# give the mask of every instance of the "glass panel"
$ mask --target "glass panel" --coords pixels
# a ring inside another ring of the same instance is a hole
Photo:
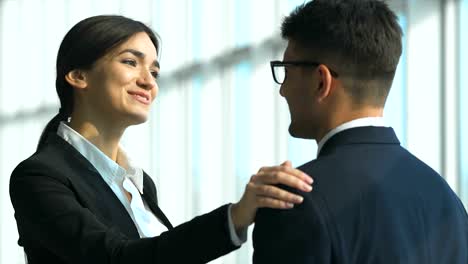
[[[407,69],[406,68],[407,61],[406,52],[406,43],[407,23],[405,14],[399,13],[399,19],[400,25],[403,31],[403,37],[402,41],[403,45],[403,50],[390,92],[385,105],[384,117],[387,125],[391,126],[395,131],[402,145],[406,147],[406,140],[407,104],[407,97],[406,95],[407,91],[406,82],[407,84],[406,73]]]
[[[251,82],[252,66],[249,62],[245,62],[236,66],[234,70],[234,84],[233,88],[234,114],[234,166],[236,181],[236,198],[241,197],[247,183],[251,174],[255,172],[251,170],[252,154],[252,144],[251,123],[252,121],[250,111],[251,113],[252,97],[251,92],[252,86]],[[243,246],[239,251],[235,253],[238,257],[238,263],[248,263],[250,259],[249,256],[248,247]]]
[[[297,7],[307,2],[304,0],[289,0],[288,2],[290,11],[292,11]]]
[[[251,1],[249,0],[234,0],[235,7],[235,11],[234,18],[235,16],[234,29],[234,37],[236,46],[244,46],[250,44],[252,36],[251,32],[251,28],[250,26],[252,9],[247,7]]]
[[[460,92],[459,101],[460,111],[459,115],[460,119],[460,132],[459,130],[460,143],[459,147],[460,153],[460,192],[461,198],[464,203],[465,207],[468,207],[468,103],[468,75],[466,74],[468,71],[468,0],[462,0],[460,7],[460,23],[459,27],[460,37],[460,68],[459,72],[460,77],[459,94]]]
[[[155,161],[158,165],[157,175],[152,176],[157,178],[160,184],[158,187],[158,198],[165,213],[173,224],[177,225],[190,219],[185,209],[189,204],[186,197],[190,195],[189,182],[187,180],[187,160],[188,150],[186,138],[187,131],[186,120],[186,107],[185,92],[179,83],[173,83],[173,85],[166,84],[164,89],[161,89],[159,96],[154,103],[158,105],[157,113],[158,119],[155,125],[158,129],[158,143],[155,157]]]
[[[191,168],[192,186],[192,206],[194,214],[202,211],[200,206],[203,189],[201,178],[201,161],[202,161],[200,152],[202,147],[201,142],[201,136],[203,132],[201,125],[201,110],[200,101],[201,103],[202,78],[198,76],[193,79],[191,97],[192,104],[191,105],[191,131],[192,147],[191,160],[192,164]]]
[[[16,1],[1,1],[0,32],[1,36],[0,41],[2,42],[0,46],[0,69],[2,69],[2,75],[0,81],[0,114],[5,115],[12,114],[18,110],[23,104],[18,104],[19,98],[17,95],[11,93],[17,90],[12,88],[18,84],[17,80],[21,79],[21,71],[15,70],[17,67],[17,63],[20,59],[18,56],[19,52],[14,52],[20,43],[19,16],[20,4]]]

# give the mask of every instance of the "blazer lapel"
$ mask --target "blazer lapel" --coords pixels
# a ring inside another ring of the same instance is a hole
[[[157,201],[157,195],[153,183],[147,178],[150,177],[145,174],[143,182],[144,187],[143,188],[143,192],[142,197],[147,203],[150,208],[158,219],[162,221],[162,222],[168,229],[169,230],[173,228],[172,224],[170,222],[163,212],[159,207]],[[153,188],[149,187],[153,185]]]
[[[66,173],[77,190],[77,192],[91,209],[92,207],[97,215],[106,213],[113,216],[110,222],[120,227],[122,232],[130,237],[139,237],[138,231],[129,214],[116,195],[102,178],[102,177],[90,162],[70,144],[57,135],[54,135],[49,138],[51,144],[55,145],[58,154],[71,158],[66,166]],[[173,228],[171,223],[159,207],[157,201],[157,196],[154,184],[145,173],[143,182],[144,193],[141,195],[157,218],[161,220],[164,225],[169,229]],[[114,216],[119,214],[119,218]]]
[[[110,225],[118,226],[121,232],[131,238],[140,238],[139,233],[133,221],[125,208],[118,198],[91,163],[71,145],[60,137],[56,135],[50,137],[51,143],[56,146],[58,154],[67,157],[67,163],[63,168],[65,173],[69,178],[83,204],[91,210],[98,216],[103,217],[100,219]]]

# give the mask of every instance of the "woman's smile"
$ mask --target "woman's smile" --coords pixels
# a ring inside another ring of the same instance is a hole
[[[150,105],[151,101],[151,96],[149,93],[142,91],[128,91],[128,94],[131,95],[132,98],[141,103],[145,105]]]

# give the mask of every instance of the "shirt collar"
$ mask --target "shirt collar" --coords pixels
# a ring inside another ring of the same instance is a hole
[[[70,144],[92,164],[103,178],[108,184],[115,182],[121,186],[125,177],[128,177],[134,184],[141,193],[143,193],[143,173],[142,169],[134,165],[132,161],[128,157],[122,146],[119,146],[119,150],[117,158],[117,163],[107,156],[93,144],[66,124],[67,123],[61,121],[56,134],[62,138]],[[121,164],[129,169],[126,170],[118,164]]]
[[[318,145],[317,156],[318,156],[322,148],[327,141],[333,136],[338,133],[348,129],[359,127],[371,126],[380,127],[384,127],[386,126],[383,117],[366,117],[364,118],[358,118],[342,124],[328,132],[319,142]]]
[[[141,168],[134,164],[133,160],[129,158],[123,146],[119,146],[119,151],[118,153],[117,162],[123,165],[128,168],[126,172],[127,172],[126,176],[132,181],[142,195],[143,191],[143,171]]]

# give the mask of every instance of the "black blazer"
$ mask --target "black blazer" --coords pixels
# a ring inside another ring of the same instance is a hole
[[[417,158],[401,147],[393,129],[381,127],[362,127],[342,131],[331,138],[323,147],[318,158],[298,168],[314,177],[314,190],[309,193],[302,193],[305,202],[291,210],[260,209],[257,215],[253,238],[255,264],[287,263],[292,264],[298,263],[383,264],[468,264],[468,216],[461,202],[441,176]]]
[[[205,263],[238,248],[231,243],[227,221],[227,205],[173,228],[169,221],[158,206],[155,185],[149,176],[144,173],[144,187],[142,196],[156,216],[160,219],[169,230],[157,237],[140,239],[137,229],[125,208],[91,163],[72,146],[57,135],[52,135],[44,148],[19,164],[13,172],[10,181],[10,196],[14,208],[19,234],[19,245],[24,247],[29,264],[44,263],[151,263],[155,264],[170,263]]]

